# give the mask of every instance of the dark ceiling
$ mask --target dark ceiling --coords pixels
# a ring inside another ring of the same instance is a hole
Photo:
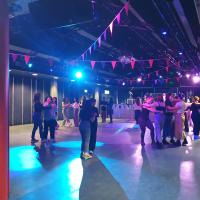
[[[50,73],[59,76],[64,76],[64,72],[68,66],[66,63],[79,57],[98,37],[102,33],[126,2],[125,0],[55,0],[33,0],[27,1],[20,0],[14,1],[10,0],[10,36],[11,52],[16,52],[24,54],[31,49],[33,68],[28,70],[31,70],[43,73]],[[112,37],[108,34],[107,40],[86,59],[91,60],[117,60],[122,56],[133,57],[137,59],[162,58],[170,57],[176,61],[180,61],[180,65],[179,69],[174,69],[174,73],[170,75],[175,76],[177,70],[182,71],[188,71],[200,72],[200,52],[200,28],[198,12],[200,6],[197,0],[133,0],[129,0],[129,13],[128,17],[123,11],[120,24],[115,23]],[[123,79],[130,78],[134,78],[160,69],[160,67],[166,66],[165,59],[154,63],[153,69],[147,69],[149,62],[137,63],[134,71],[130,66],[117,65],[116,69],[113,71],[111,65],[104,66],[96,64],[95,69],[92,73],[96,75],[95,78],[99,78],[101,73],[103,78]],[[43,55],[56,57],[61,60],[58,62],[54,61],[53,67],[53,72],[49,70],[48,63]],[[19,58],[17,63],[11,63],[12,68],[23,70],[27,70],[27,68]],[[81,63],[85,70],[89,69],[89,63]],[[158,73],[164,77],[170,77],[165,71]],[[167,35],[162,35],[163,30],[167,32]],[[26,2],[26,12],[24,12],[25,2]],[[155,74],[151,79],[156,79]],[[184,53],[179,56],[179,52]]]

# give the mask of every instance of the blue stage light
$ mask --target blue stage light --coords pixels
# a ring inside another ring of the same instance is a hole
[[[29,63],[28,66],[30,68],[32,68],[33,64],[31,63]]]
[[[75,77],[78,79],[81,79],[83,75],[82,76],[82,72],[79,71],[75,73]]]
[[[167,33],[168,32],[164,31],[163,30],[162,35],[167,35]]]

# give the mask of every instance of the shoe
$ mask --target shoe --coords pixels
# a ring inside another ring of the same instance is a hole
[[[188,143],[187,139],[185,138],[182,144],[182,146],[186,146]]]
[[[178,147],[182,145],[181,144],[180,140],[178,140],[174,143],[175,145],[176,146]]]
[[[94,153],[92,150],[91,151],[90,149],[89,153],[92,157]]]
[[[170,141],[170,143],[175,144],[175,140],[172,138]]]
[[[164,138],[162,142],[163,144],[164,145],[169,145],[170,143],[165,139]]]
[[[141,141],[141,146],[145,146],[145,142],[143,141]]]
[[[32,138],[31,143],[36,143],[40,140],[34,139],[33,139]]]
[[[82,153],[82,157],[80,158],[87,160],[92,158],[92,156],[88,153]]]

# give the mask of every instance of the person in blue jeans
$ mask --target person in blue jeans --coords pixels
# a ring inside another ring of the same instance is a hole
[[[43,131],[42,118],[42,114],[43,106],[41,102],[41,97],[40,93],[36,93],[34,96],[34,106],[33,121],[34,125],[32,131],[31,139],[31,143],[35,143],[39,141],[36,139],[35,138],[35,134],[38,128],[39,128],[40,139],[41,138],[42,140],[43,135]]]
[[[92,109],[91,104],[89,100],[85,100],[83,104],[80,111],[79,116],[80,123],[79,125],[79,129],[81,136],[82,141],[81,146],[81,158],[84,159],[88,159],[92,158],[92,155],[89,154],[89,146],[91,134],[91,124],[90,124],[93,117],[92,114]]]

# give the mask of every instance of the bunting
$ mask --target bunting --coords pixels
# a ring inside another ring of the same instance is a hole
[[[136,60],[135,62],[135,59],[131,59],[131,63],[130,61],[131,65],[131,68],[134,70]]]
[[[14,63],[15,63],[18,57],[18,55],[16,54],[12,54],[12,58]]]
[[[91,61],[91,66],[93,70],[96,62],[97,61]]]
[[[153,59],[149,59],[149,64],[151,69],[152,68],[154,60]]]
[[[113,71],[115,69],[116,65],[117,62],[115,61],[110,62],[112,63],[112,65]]]
[[[30,56],[28,55],[24,55],[24,59],[26,64],[28,64],[30,59]]]

